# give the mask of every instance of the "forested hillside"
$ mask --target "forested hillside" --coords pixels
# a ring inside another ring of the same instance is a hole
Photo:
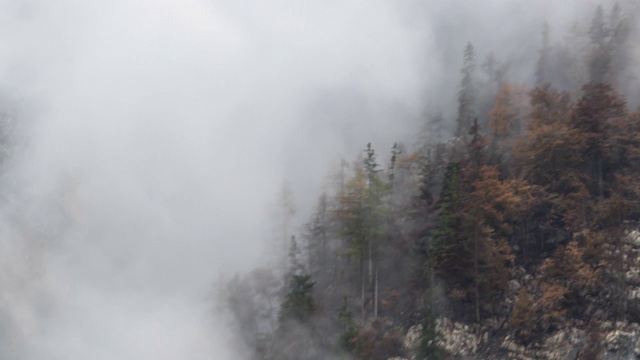
[[[390,149],[376,148],[374,143],[364,144],[359,157],[341,163],[304,227],[298,230],[286,221],[293,208],[286,190],[281,200],[283,223],[277,267],[258,269],[218,284],[217,294],[229,307],[233,326],[258,359],[379,359],[509,358],[515,349],[543,349],[549,338],[570,327],[580,332],[580,341],[573,354],[573,359],[599,359],[605,357],[605,333],[612,323],[640,324],[640,280],[635,239],[640,219],[640,123],[637,52],[638,13],[609,3],[595,10],[591,19],[572,34],[557,34],[549,25],[540,23],[538,55],[532,83],[517,83],[510,80],[509,65],[469,43],[460,47],[463,68],[449,70],[459,81],[456,118],[447,118],[440,112],[427,110],[418,139],[401,139]],[[444,323],[465,324],[480,339],[472,351],[449,347]],[[509,349],[502,345],[507,337],[512,345]],[[407,342],[407,332],[414,334],[413,342]]]

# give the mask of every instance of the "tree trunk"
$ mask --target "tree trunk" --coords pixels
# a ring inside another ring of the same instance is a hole
[[[373,245],[371,240],[369,240],[368,243],[368,250],[369,254],[368,259],[368,273],[369,287],[371,292],[373,293],[374,288],[373,267]]]
[[[375,274],[374,295],[374,318],[377,318],[378,316],[378,288],[379,284],[378,279],[378,268],[376,264]]]
[[[598,187],[599,197],[602,198],[603,196],[603,178],[602,163],[602,159],[601,156],[598,160]]]
[[[364,327],[365,321],[365,282],[364,261],[364,255],[361,251],[360,263],[361,283],[361,322]]]
[[[480,325],[480,316],[479,295],[479,289],[478,280],[479,276],[478,261],[478,252],[479,248],[478,243],[478,233],[477,224],[474,233],[474,246],[475,250],[474,257],[474,274],[475,296],[475,308],[476,322]]]

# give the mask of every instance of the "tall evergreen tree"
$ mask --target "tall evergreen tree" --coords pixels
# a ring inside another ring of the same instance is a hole
[[[442,112],[438,111],[428,116],[427,119],[426,129],[425,130],[426,146],[433,146],[443,141],[444,131],[444,118]]]
[[[372,312],[374,318],[378,316],[378,289],[379,283],[378,254],[384,229],[384,217],[383,198],[387,191],[387,184],[379,177],[380,170],[376,158],[376,154],[370,143],[368,143],[365,152],[365,157],[363,163],[365,172],[367,175],[368,183],[365,200],[366,212],[366,220],[365,224],[368,228],[368,237],[366,241],[368,249],[368,269],[369,289],[372,305]]]
[[[288,287],[281,309],[280,319],[283,321],[294,320],[300,322],[304,322],[310,318],[316,308],[312,295],[312,289],[314,285],[309,274],[300,274],[292,276],[287,285]]]
[[[632,30],[629,20],[619,4],[616,3],[613,7],[609,19],[610,35],[611,37],[609,46],[611,55],[610,71],[612,84],[618,89],[627,89],[630,85],[630,79],[623,78],[624,71],[627,69],[631,61],[630,49],[627,43]]]
[[[600,4],[597,8],[591,23],[589,31],[589,36],[591,44],[591,49],[588,60],[589,74],[589,79],[592,84],[610,83],[611,77],[611,53],[610,30],[606,22],[602,6]]]
[[[464,206],[464,196],[462,168],[460,162],[451,162],[446,166],[437,207],[437,222],[431,234],[431,242],[435,259],[435,272],[443,278],[450,294],[459,294],[461,298],[465,297],[464,292],[472,281],[473,259],[468,238],[463,235],[463,220],[461,213]]]
[[[536,83],[539,87],[546,83],[551,82],[551,56],[550,33],[550,29],[549,25],[546,21],[543,26],[542,37],[542,45],[539,51],[539,55],[538,60],[536,64]]]
[[[320,197],[314,213],[310,222],[306,224],[306,230],[305,235],[307,243],[307,249],[309,256],[308,260],[309,268],[309,273],[316,281],[316,289],[320,292],[324,292],[325,287],[330,283],[332,269],[334,269],[333,260],[331,256],[332,250],[330,242],[331,228],[329,213],[329,200],[327,194],[323,193]]]
[[[473,121],[477,116],[476,104],[477,99],[475,79],[476,73],[476,68],[475,51],[472,44],[468,43],[464,51],[463,61],[463,65],[461,70],[462,74],[462,78],[458,95],[458,109],[457,126],[455,135],[459,137],[465,136],[471,126]]]
[[[289,262],[288,276],[291,277],[298,275],[306,273],[306,271],[301,259],[302,255],[301,249],[299,247],[295,236],[292,236],[291,238],[289,250],[288,255],[288,264]]]
[[[444,359],[444,352],[439,343],[443,336],[438,331],[436,325],[436,313],[433,304],[433,284],[430,284],[425,294],[424,301],[423,317],[421,325],[421,330],[418,347],[418,355],[420,359],[439,360]]]

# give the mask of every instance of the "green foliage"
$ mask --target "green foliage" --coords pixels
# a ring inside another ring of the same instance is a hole
[[[348,256],[361,256],[369,237],[369,230],[367,226],[367,208],[365,202],[365,198],[367,194],[366,175],[360,167],[356,167],[354,176],[347,182],[343,191],[339,194],[338,199],[339,206],[336,212],[337,218],[341,226],[341,232],[348,240],[349,245],[344,254]]]
[[[442,264],[451,254],[456,244],[452,243],[455,234],[460,225],[459,220],[456,216],[461,207],[460,164],[456,162],[452,162],[447,165],[444,175],[437,212],[438,218],[438,222],[436,227],[432,233],[432,241],[438,264]]]
[[[288,270],[288,276],[300,275],[305,273],[305,267],[300,261],[301,254],[301,250],[298,246],[295,236],[292,236],[291,238],[288,256],[289,267]]]
[[[461,213],[463,208],[462,197],[462,181],[461,166],[459,162],[451,162],[446,166],[441,190],[437,213],[437,223],[431,234],[431,241],[433,252],[435,270],[442,276],[449,286],[449,290],[460,290],[468,286],[470,281],[470,271],[473,267],[471,262],[472,256],[468,237],[462,236],[463,219]]]
[[[423,319],[421,326],[421,330],[417,352],[420,359],[439,360],[444,359],[444,352],[438,343],[441,339],[441,335],[436,328],[436,318],[432,303],[432,290],[429,288],[425,294],[424,301]]]
[[[391,151],[391,157],[389,165],[388,181],[390,186],[394,186],[393,185],[395,178],[395,170],[396,166],[397,158],[401,153],[401,151],[398,147],[398,143],[394,143],[394,144]]]
[[[340,327],[341,331],[339,338],[339,347],[343,350],[349,352],[355,351],[356,347],[356,341],[358,334],[360,330],[360,326],[354,321],[352,312],[348,308],[348,302],[345,296],[342,306],[338,309],[338,316],[337,320]]]
[[[336,213],[342,226],[342,234],[349,239],[349,250],[345,253],[349,256],[363,256],[363,252],[372,242],[374,243],[382,235],[384,220],[387,215],[387,211],[384,206],[384,198],[389,194],[390,186],[380,175],[381,171],[376,160],[376,154],[369,142],[365,151],[365,157],[362,162],[362,166],[355,167],[353,176],[347,183],[344,190],[338,197],[339,207]]]
[[[310,275],[293,275],[289,282],[289,290],[285,297],[281,310],[280,318],[281,322],[285,322],[288,320],[295,320],[302,323],[306,321],[311,317],[315,310],[315,304],[312,295],[312,289],[314,284],[311,280]]]
[[[475,50],[472,44],[468,43],[464,50],[463,61],[463,66],[461,70],[463,77],[461,81],[459,94],[458,95],[458,116],[457,121],[456,136],[464,136],[472,124],[473,119],[477,117],[476,110],[476,100],[477,96],[475,86],[475,73],[476,69],[475,54]]]

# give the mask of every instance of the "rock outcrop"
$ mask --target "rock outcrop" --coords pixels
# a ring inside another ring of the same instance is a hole
[[[586,330],[571,326],[548,335],[541,341],[534,344],[520,344],[509,334],[499,337],[491,338],[487,329],[449,320],[445,318],[438,321],[438,330],[442,336],[441,347],[457,359],[481,360],[578,360],[590,342]],[[640,324],[621,322],[614,323],[607,322],[602,325],[602,334],[599,346],[602,350],[597,358],[605,360],[615,360],[640,359]],[[409,357],[405,360],[419,360],[415,355],[415,351],[419,343],[420,325],[410,327],[404,341]]]

